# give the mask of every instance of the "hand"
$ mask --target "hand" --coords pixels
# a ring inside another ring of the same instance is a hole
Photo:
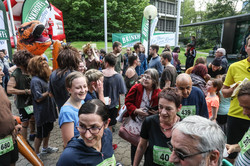
[[[148,110],[148,113],[152,115],[158,114],[160,112],[157,110]]]
[[[148,116],[150,115],[146,112],[145,112],[141,109],[135,109],[134,113],[145,117]]]
[[[95,85],[92,85],[93,89],[97,92],[99,93],[103,93],[103,83],[100,79],[98,80],[97,80]]]
[[[19,124],[18,123],[15,127],[16,134],[19,134],[22,128],[23,127]]]
[[[239,145],[237,144],[229,145],[231,144],[226,144],[227,153],[230,154],[234,152],[240,152],[240,150],[241,150]]]

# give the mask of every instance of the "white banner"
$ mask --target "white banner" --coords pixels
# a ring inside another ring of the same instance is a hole
[[[161,46],[165,46],[167,44],[171,46],[175,46],[175,33],[163,34],[157,34],[157,33],[153,35],[151,42],[151,44],[155,44]]]

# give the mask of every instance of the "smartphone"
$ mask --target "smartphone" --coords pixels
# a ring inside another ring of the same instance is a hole
[[[153,107],[147,106],[146,107],[147,109],[153,111],[157,111],[158,109],[158,105]]]

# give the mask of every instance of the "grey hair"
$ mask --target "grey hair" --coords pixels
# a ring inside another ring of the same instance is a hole
[[[157,89],[159,84],[159,75],[157,70],[153,68],[151,68],[147,69],[144,73],[145,74],[149,74],[151,77],[152,81],[152,85],[153,89]]]
[[[226,142],[225,135],[218,124],[198,115],[193,115],[195,116],[189,116],[184,119],[180,122],[176,123],[172,130],[176,129],[182,133],[189,136],[194,139],[200,138],[199,139],[199,143],[197,147],[201,152],[211,150],[218,150],[220,154],[219,158],[218,163],[219,166],[222,164],[223,155],[223,151],[225,147]],[[207,155],[203,154],[203,158]]]

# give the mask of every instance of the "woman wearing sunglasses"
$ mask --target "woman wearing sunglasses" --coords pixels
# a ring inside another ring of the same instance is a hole
[[[158,106],[159,114],[154,115],[146,118],[142,125],[140,136],[141,136],[136,152],[133,166],[137,166],[139,165],[143,155],[145,152],[145,159],[144,166],[173,165],[169,162],[169,158],[172,153],[168,146],[168,143],[171,139],[172,133],[172,129],[175,123],[176,123],[182,119],[176,113],[180,111],[182,98],[180,93],[178,93],[177,89],[173,88],[165,88],[160,92],[158,97],[159,101]]]
[[[92,166],[101,165],[115,165],[116,163],[113,150],[112,143],[112,135],[111,130],[107,129],[110,121],[108,114],[108,109],[103,102],[98,99],[92,99],[83,104],[79,111],[78,115],[79,117],[79,121],[77,127],[76,127],[80,134],[80,136],[73,137],[70,141],[60,157],[57,166],[81,165],[88,165]]]

